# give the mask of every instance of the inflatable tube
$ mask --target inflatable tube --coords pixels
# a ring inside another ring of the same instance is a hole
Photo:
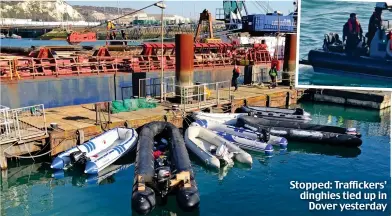
[[[226,132],[218,132],[214,131],[214,132],[228,141],[229,141],[235,144],[242,149],[245,149],[259,152],[263,152],[267,155],[271,155],[273,153],[273,149],[272,145],[268,144],[264,142],[260,142],[256,140],[251,139],[239,136],[237,136],[225,133]]]
[[[136,156],[134,180],[132,199],[132,207],[138,214],[146,214],[152,211],[156,204],[155,194],[158,194],[162,191],[157,191],[157,183],[154,178],[155,173],[153,149],[154,145],[154,137],[160,134],[164,134],[170,141],[170,148],[171,168],[176,176],[186,173],[190,176],[190,182],[186,182],[178,187],[176,191],[177,202],[182,209],[191,210],[198,207],[200,199],[197,187],[194,178],[188,153],[182,136],[179,130],[173,124],[166,122],[151,122],[151,123],[144,125],[140,133],[139,140],[137,146],[137,152]]]
[[[198,119],[193,123],[191,124],[196,124],[214,131],[220,132],[228,134],[253,140],[262,140],[264,135],[258,131],[254,131],[229,125],[224,125],[220,124],[216,121],[210,119],[206,119],[202,120]],[[269,135],[269,138],[264,138],[264,139],[268,140],[267,144],[275,146],[279,146],[282,149],[286,149],[288,144],[287,138],[271,135]]]
[[[300,108],[294,109],[285,109],[277,108],[246,106],[244,106],[240,109],[244,112],[249,113],[254,113],[257,117],[266,119],[277,120],[281,120],[300,121],[307,122],[312,120],[309,113],[305,112],[304,110]]]
[[[306,130],[311,130],[315,131],[328,132],[344,134],[349,133],[353,135],[360,136],[362,136],[358,133],[357,133],[355,128],[346,128],[334,126],[321,125],[306,123],[287,121],[278,121],[280,120],[273,121],[261,118],[258,118],[257,122],[261,125],[268,127],[273,127],[292,128]],[[255,117],[247,116],[251,118],[245,118],[247,119],[251,119]],[[244,119],[245,117],[246,116],[241,117]]]
[[[93,138],[81,145],[73,147],[62,153],[57,156],[53,161],[50,168],[57,169],[66,169],[71,166],[75,163],[77,158],[81,159],[85,158],[85,159],[89,160],[95,156],[100,154],[102,152],[106,152],[110,149],[120,145],[124,144],[129,141],[136,140],[137,136],[137,132],[132,129],[114,128]],[[132,130],[133,137],[130,137],[126,140],[122,140],[120,136],[119,131],[129,131]],[[122,156],[124,152],[120,151]],[[132,141],[130,146],[127,147],[132,147]],[[104,166],[105,162],[100,165]]]
[[[361,56],[362,57],[352,56],[348,56],[344,53],[340,53],[326,52],[322,50],[311,50],[308,55],[308,59],[310,64],[315,68],[324,68],[338,70],[343,72],[346,71],[356,73],[368,74],[369,75],[387,77],[392,77],[392,73],[390,73],[392,66],[392,60],[387,60],[379,58],[373,58]]]
[[[196,119],[208,119],[216,121],[218,123],[222,124],[235,125],[237,120],[239,116],[247,115],[247,113],[238,113],[234,114],[228,113],[230,114],[224,113],[212,113],[198,112],[194,112],[192,116]]]
[[[205,128],[198,126],[192,125],[185,131],[185,143],[188,149],[189,149],[198,157],[204,162],[211,167],[219,169],[220,167],[220,163],[219,159],[210,152],[210,146],[220,147],[223,143],[227,146],[230,153],[234,153],[235,160],[239,162],[248,164],[252,164],[252,159],[251,155],[246,152],[233,143],[224,139],[213,132]]]
[[[138,137],[137,132],[133,129],[121,128],[117,128],[118,136],[115,142],[116,143],[113,148],[112,148],[107,151],[101,152],[98,154],[90,157],[90,161],[87,161],[84,173],[91,174],[97,174],[105,168],[114,162],[129,151],[133,149],[136,145],[137,137]]]
[[[345,133],[347,129],[338,127],[315,125],[308,124],[306,125],[301,125],[304,127],[299,127],[300,123],[292,122],[297,124],[290,125],[285,122],[274,122],[267,120],[253,117],[249,116],[241,116],[237,122],[237,126],[247,128],[256,131],[261,127],[270,127],[270,133],[274,135],[286,137],[289,140],[309,142],[315,142],[341,146],[356,147],[360,146],[362,144],[362,140],[358,136]],[[298,127],[289,127],[296,125]]]

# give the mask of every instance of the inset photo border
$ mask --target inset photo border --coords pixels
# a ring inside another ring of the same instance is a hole
[[[364,90],[392,91],[392,32],[392,1],[381,2],[369,1],[345,1],[323,0],[302,0],[298,2],[299,10],[298,22],[296,87],[301,88],[318,88]]]

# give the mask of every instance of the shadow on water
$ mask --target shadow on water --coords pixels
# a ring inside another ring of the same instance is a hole
[[[287,152],[288,154],[292,153],[313,154],[332,156],[334,156],[344,158],[353,158],[358,157],[361,153],[361,149],[359,148],[352,148],[341,146],[333,146],[320,144],[312,143],[305,143],[291,142],[289,143]]]
[[[8,170],[2,171],[1,185],[1,189],[4,190],[21,185],[33,185],[39,183],[43,183],[45,184],[50,182],[56,185],[72,184],[73,186],[82,187],[91,184],[111,184],[115,182],[115,174],[120,171],[132,166],[135,160],[135,152],[130,152],[118,160],[113,164],[107,167],[97,175],[90,175],[84,174],[84,166],[75,166],[66,171],[62,170],[54,170],[50,168],[50,157],[37,159],[35,162],[29,159],[24,159],[16,161],[10,161]]]

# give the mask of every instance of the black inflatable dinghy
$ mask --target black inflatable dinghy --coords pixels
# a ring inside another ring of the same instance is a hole
[[[348,129],[339,127],[331,126],[327,126],[312,124],[298,122],[288,121],[273,121],[261,118],[256,118],[252,116],[240,116],[237,121],[237,127],[241,127],[249,129],[255,131],[262,129],[269,128],[271,135],[280,136],[287,138],[288,140],[308,142],[315,142],[341,146],[356,147],[360,146],[362,144],[361,135],[357,133],[355,128]]]
[[[164,202],[169,194],[173,193],[176,194],[177,202],[182,209],[186,211],[191,211],[199,206],[200,199],[199,194],[194,177],[188,153],[182,136],[179,130],[173,124],[166,122],[151,122],[143,127],[140,133],[137,148],[134,180],[132,200],[132,206],[135,211],[140,214],[147,214],[153,210],[156,204],[156,196]],[[154,150],[154,142],[158,136],[166,139],[167,149]]]
[[[273,108],[269,107],[247,106],[243,106],[241,109],[242,112],[248,113],[252,113],[252,115],[256,115],[257,117],[266,119],[275,120],[285,120],[296,121],[307,122],[312,120],[309,113],[305,112],[304,109],[300,108],[291,109]]]

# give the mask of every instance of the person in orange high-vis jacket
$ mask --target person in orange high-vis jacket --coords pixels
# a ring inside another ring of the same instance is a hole
[[[351,12],[350,17],[346,23],[343,28],[343,42],[347,41],[346,42],[345,50],[348,55],[353,55],[355,54],[358,43],[362,40],[363,31],[361,25],[357,19],[356,14]]]

